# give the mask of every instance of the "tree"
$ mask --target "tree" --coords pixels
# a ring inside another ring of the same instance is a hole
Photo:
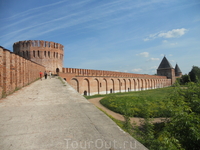
[[[189,82],[190,82],[190,76],[186,74],[184,76],[183,74],[181,78],[180,79],[180,84],[185,84]]]
[[[200,83],[189,82],[187,85],[187,88],[183,88],[177,83],[175,84],[173,92],[171,92],[169,96],[165,101],[165,105],[171,116],[164,121],[165,122],[155,124],[151,124],[148,119],[150,119],[148,114],[150,113],[148,109],[144,109],[143,111],[146,115],[144,119],[145,120],[141,129],[142,130],[136,130],[134,137],[139,138],[137,139],[151,150],[199,150],[200,144]]]
[[[196,66],[193,66],[192,70],[189,72],[189,75],[192,82],[198,82],[198,81],[200,78],[200,68]]]
[[[199,150],[200,144],[200,84],[198,83],[188,83],[187,88],[185,88],[175,87],[175,91],[171,94],[167,107],[171,110],[171,114],[172,116],[170,119],[169,123],[167,123],[164,129],[170,133],[171,137],[174,137],[181,145],[181,147],[187,150]]]

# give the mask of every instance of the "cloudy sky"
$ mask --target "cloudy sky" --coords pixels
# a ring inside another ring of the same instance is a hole
[[[26,40],[43,40],[56,42],[64,45],[65,49],[64,63],[64,67],[104,70],[138,73],[143,74],[155,74],[164,54],[173,66],[177,63],[184,74],[189,72],[193,65],[200,66],[200,0],[0,0],[0,45],[12,51],[12,46],[14,42]]]

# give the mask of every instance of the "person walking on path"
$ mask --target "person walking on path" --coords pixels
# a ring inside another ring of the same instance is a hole
[[[44,74],[46,80],[47,78],[47,72],[45,70]]]
[[[51,75],[52,75],[51,71],[49,71],[49,76],[51,80]]]
[[[40,78],[42,81],[42,72],[40,71],[39,75],[40,73]]]

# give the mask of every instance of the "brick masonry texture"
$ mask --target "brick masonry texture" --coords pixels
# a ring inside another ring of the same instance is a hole
[[[82,95],[107,94],[111,93],[124,92],[145,90],[152,89],[160,88],[170,86],[174,83],[176,78],[174,68],[160,69],[156,70],[158,75],[152,75],[140,74],[117,72],[112,71],[96,70],[85,69],[69,68],[63,68],[64,46],[58,43],[45,41],[41,40],[30,40],[26,41],[20,41],[13,44],[14,53],[4,49],[5,48],[1,48],[0,53],[0,88],[1,98],[2,93],[7,94],[13,92],[17,88],[23,87],[25,85],[35,80],[39,75],[39,71],[50,71],[54,74],[56,73],[64,79],[75,89]]]
[[[96,70],[83,69],[69,68],[63,68],[62,72],[59,72],[59,75],[63,78],[75,89],[81,94],[84,95],[107,94],[112,93],[122,92],[137,91],[151,89],[166,87],[171,85],[171,79],[167,79],[167,77],[165,76],[161,76],[149,75],[139,74],[127,73],[110,71]]]
[[[9,94],[13,92],[17,89],[22,87],[32,82],[38,78],[39,78],[39,73],[40,71],[44,72],[45,68],[45,67],[34,62],[21,57],[17,55],[2,47],[0,47],[0,98],[4,95],[5,95]]]
[[[27,41],[20,41],[13,44],[13,49],[14,53],[27,59],[36,62],[46,67],[46,71],[51,71],[52,73],[56,73],[56,69],[62,70],[63,62],[64,46],[58,43],[45,41],[41,40],[29,40]]]

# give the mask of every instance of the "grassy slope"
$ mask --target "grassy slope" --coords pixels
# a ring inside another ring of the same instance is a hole
[[[141,91],[130,92],[120,93],[116,93],[105,95],[96,95],[88,97],[85,97],[88,99],[98,97],[105,97],[100,101],[102,105],[103,105],[111,110],[116,112],[122,114],[128,113],[129,116],[141,117],[145,117],[144,116],[147,109],[150,113],[149,116],[152,117],[168,117],[170,116],[169,112],[165,109],[165,98],[173,91],[173,87],[169,87],[165,88],[157,89]],[[129,112],[125,111],[129,109]]]

